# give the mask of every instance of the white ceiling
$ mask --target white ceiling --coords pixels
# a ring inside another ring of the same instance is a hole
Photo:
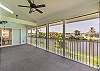
[[[16,14],[20,16],[17,18],[29,21],[38,23],[39,24],[45,24],[56,20],[70,18],[72,17],[81,15],[94,12],[98,11],[98,6],[99,6],[98,4],[99,0],[34,0],[36,4],[46,4],[46,7],[44,8],[39,9],[41,10],[45,13],[41,14],[37,12],[35,12],[31,14],[28,13],[29,9],[27,8],[20,8],[16,5],[28,5],[28,4],[27,0],[0,0],[0,4],[1,3],[5,6],[12,10],[13,12],[14,10],[14,14],[11,14],[0,8],[0,15],[2,15],[9,16],[14,18]]]

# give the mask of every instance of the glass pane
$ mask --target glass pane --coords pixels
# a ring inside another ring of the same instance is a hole
[[[12,43],[12,29],[4,28],[6,29],[1,29],[2,35],[1,34],[2,38],[2,46],[7,45],[11,45]]]
[[[13,39],[12,42],[13,45],[17,45],[21,44],[21,29],[13,29],[12,33],[13,31],[12,35],[15,36],[11,38]],[[15,37],[16,37],[16,38],[15,39]]]
[[[36,28],[32,28],[32,36],[31,41],[32,39],[32,45],[36,46]]]
[[[28,29],[27,32],[27,43],[30,44],[31,44],[31,29]]]

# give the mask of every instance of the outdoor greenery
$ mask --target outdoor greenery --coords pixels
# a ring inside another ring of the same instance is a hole
[[[98,40],[96,38],[100,37],[99,36],[96,32],[94,27],[90,27],[90,30],[86,33],[82,33],[78,30],[76,30],[72,33],[69,33],[69,36],[64,37],[68,40],[68,39],[71,40],[69,39],[74,40],[72,39],[77,40]],[[58,42],[62,40],[62,37],[63,33],[53,32],[49,32],[49,38],[52,39],[57,39]],[[46,33],[42,32],[39,32],[38,36],[41,38],[45,38],[46,37]],[[67,34],[66,33],[66,35],[67,35]]]
[[[76,30],[72,33],[70,33],[68,34],[70,35],[65,37],[69,44],[70,43],[73,41],[79,42],[77,41],[81,42],[85,42],[85,40],[90,40],[88,41],[90,44],[91,47],[93,45],[89,42],[92,40],[97,40],[95,39],[90,39],[96,37],[97,35],[94,27],[90,27],[90,30],[89,31],[85,33],[81,33],[80,30]],[[49,46],[49,50],[58,54],[62,55],[63,51],[62,42],[63,44],[63,34],[62,33],[54,32],[49,32],[49,40],[53,40],[54,42],[51,43],[55,43],[53,45]],[[73,60],[80,61],[84,61],[81,63],[88,64],[89,64],[89,55],[86,55],[84,52],[84,54],[79,51],[77,52],[73,52],[72,49],[70,50],[71,49],[67,49],[72,47],[68,47],[68,48],[65,48],[65,51],[67,52],[65,52],[67,56],[65,57],[73,59],[71,57],[75,56],[75,59]],[[42,38],[46,38],[46,33],[44,32],[39,32],[38,37],[40,39],[38,44],[44,48],[45,43],[46,42],[41,39]],[[97,64],[97,56],[94,56],[94,68],[95,67],[99,66]],[[93,57],[91,54],[90,56],[90,60],[91,58],[90,63],[92,67],[93,65]],[[65,45],[66,47],[66,44]]]
[[[43,32],[39,32],[39,37],[44,38],[46,34],[46,33]]]

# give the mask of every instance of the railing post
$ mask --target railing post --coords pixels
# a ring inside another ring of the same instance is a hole
[[[32,27],[31,30],[31,35],[30,42],[32,45]]]
[[[19,41],[20,39],[19,43],[21,44],[21,29],[19,29],[19,35],[20,33]]]
[[[63,47],[63,56],[65,56],[65,20],[63,20],[63,45],[62,43]]]
[[[38,38],[37,34],[38,30],[36,26],[36,48],[37,46],[37,38]]]
[[[27,43],[27,38],[28,40],[27,36],[28,37],[27,33],[28,35],[28,29],[26,25],[26,45]]]
[[[46,50],[49,50],[49,24],[47,24],[46,27]]]
[[[97,53],[98,53],[97,56],[97,65],[100,70],[100,50],[99,52],[100,48],[100,45],[99,47],[100,43],[100,0],[99,2],[99,37],[98,46],[97,50],[98,48]]]

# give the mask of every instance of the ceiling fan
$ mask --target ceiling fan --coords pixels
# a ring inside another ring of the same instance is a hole
[[[19,7],[23,7],[30,8],[29,14],[30,13],[31,14],[33,12],[37,11],[42,14],[43,12],[37,8],[40,8],[45,7],[45,4],[37,5],[33,2],[35,1],[27,0],[29,4],[29,6],[18,5]]]

